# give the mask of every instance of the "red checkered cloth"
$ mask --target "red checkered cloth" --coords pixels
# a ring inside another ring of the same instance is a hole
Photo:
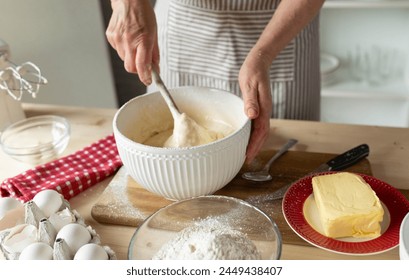
[[[4,180],[0,186],[0,197],[7,197],[12,196],[24,202],[31,200],[39,191],[47,189],[52,189],[59,192],[68,200],[90,187],[103,180],[116,172],[122,163],[118,154],[116,143],[113,135],[110,135],[72,154],[28,170],[14,177]]]

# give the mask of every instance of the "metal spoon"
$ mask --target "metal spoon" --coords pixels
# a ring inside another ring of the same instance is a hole
[[[171,112],[171,113],[174,117],[176,120],[176,117],[180,115],[181,113],[170,93],[164,84],[159,74],[152,68],[152,76],[154,81],[159,89],[160,92],[168,106]]]
[[[299,141],[291,138],[285,145],[281,147],[279,151],[269,160],[263,168],[262,170],[253,172],[247,172],[242,174],[242,178],[253,181],[257,181],[261,182],[264,181],[268,181],[272,179],[272,176],[269,174],[270,168],[273,162],[286,152],[294,145]]]

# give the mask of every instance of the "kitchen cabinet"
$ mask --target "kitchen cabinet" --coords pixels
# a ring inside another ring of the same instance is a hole
[[[339,60],[339,67],[332,74],[332,83],[323,84],[321,94],[321,121],[328,122],[361,124],[402,127],[409,127],[409,59],[409,34],[405,31],[409,23],[409,1],[376,0],[356,1],[335,1],[327,0],[321,12],[321,51],[326,54],[330,54]]]

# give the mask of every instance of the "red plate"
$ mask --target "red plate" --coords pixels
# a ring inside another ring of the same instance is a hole
[[[382,230],[381,236],[370,240],[359,241],[360,239],[354,238],[353,242],[337,239],[329,238],[323,235],[313,228],[304,215],[304,210],[305,203],[312,193],[312,185],[311,181],[313,176],[309,176],[303,178],[294,183],[288,190],[283,199],[283,213],[287,222],[294,232],[307,242],[315,246],[326,250],[343,254],[366,255],[381,253],[394,248],[399,245],[399,236],[400,224],[405,216],[409,211],[409,201],[397,189],[382,181],[371,176],[362,174],[358,174],[370,185],[386,208],[386,216],[389,212],[389,223]],[[315,174],[314,176],[335,173],[333,172],[324,172],[326,173]]]

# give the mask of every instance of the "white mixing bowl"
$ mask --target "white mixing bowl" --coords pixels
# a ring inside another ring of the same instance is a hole
[[[402,221],[400,228],[399,247],[399,255],[401,260],[409,260],[409,214],[408,212]]]
[[[211,194],[222,188],[235,177],[244,163],[246,150],[250,134],[251,122],[244,113],[242,99],[231,93],[215,89],[200,87],[182,87],[169,90],[180,110],[195,119],[200,124],[208,118],[226,123],[233,127],[233,132],[224,138],[205,145],[182,148],[171,148],[155,147],[142,144],[150,137],[156,133],[167,130],[173,126],[173,119],[167,106],[159,92],[149,93],[137,97],[124,104],[117,112],[114,118],[113,125],[114,133],[120,157],[129,175],[140,185],[151,192],[172,200],[179,200],[198,196]]]

